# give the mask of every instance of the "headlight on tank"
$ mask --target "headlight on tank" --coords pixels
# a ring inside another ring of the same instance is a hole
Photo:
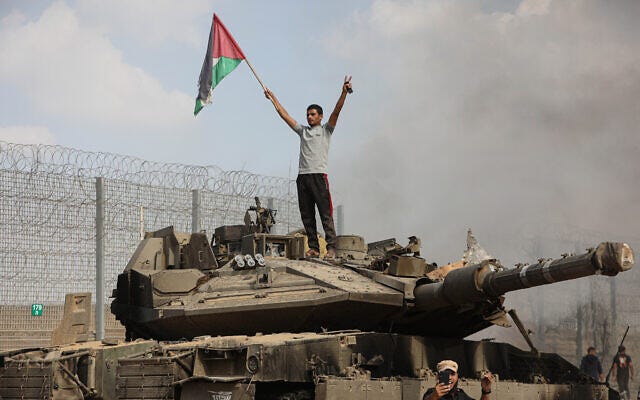
[[[259,370],[260,364],[258,357],[254,355],[252,355],[247,359],[246,363],[246,367],[248,371],[252,374],[254,374]]]

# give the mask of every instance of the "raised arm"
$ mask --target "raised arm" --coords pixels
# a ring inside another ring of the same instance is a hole
[[[273,93],[267,88],[264,93],[265,93],[265,97],[271,101],[279,115],[292,129],[297,125],[297,121],[290,116],[286,110],[280,103]]]
[[[345,76],[344,82],[342,87],[342,91],[334,109],[330,116],[328,121],[329,125],[335,127],[341,110],[344,104],[347,94],[352,87],[351,80],[351,76]]]
[[[481,379],[481,395],[480,400],[490,400],[490,396],[492,387],[492,383],[494,379],[492,373],[487,371],[483,375]]]

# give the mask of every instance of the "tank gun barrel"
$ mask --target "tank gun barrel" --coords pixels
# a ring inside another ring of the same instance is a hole
[[[489,260],[473,266],[452,270],[441,282],[418,285],[414,292],[417,307],[427,310],[435,310],[449,306],[481,301],[497,297],[508,292],[526,288],[544,285],[599,274],[610,276],[614,276],[621,272],[631,269],[634,263],[634,256],[631,247],[624,243],[603,242],[594,249],[585,254],[549,260],[535,264],[522,266],[514,269],[502,270]]]

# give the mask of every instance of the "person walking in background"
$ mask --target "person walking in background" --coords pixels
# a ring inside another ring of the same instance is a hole
[[[595,381],[602,382],[603,380],[603,373],[602,366],[600,361],[596,355],[596,348],[592,346],[588,348],[587,354],[582,358],[580,366],[580,370],[587,375],[592,377]]]
[[[628,398],[630,392],[629,389],[629,381],[633,380],[634,372],[632,361],[630,356],[626,354],[626,348],[623,346],[619,346],[618,351],[613,361],[613,366],[612,377],[616,378],[618,386],[618,390],[624,398]]]

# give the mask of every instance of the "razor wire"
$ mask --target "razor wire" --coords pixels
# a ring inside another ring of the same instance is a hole
[[[182,189],[200,189],[222,194],[246,197],[258,195],[282,199],[291,197],[295,192],[295,182],[287,178],[259,175],[244,171],[225,171],[216,166],[199,166],[171,163],[163,163],[150,161],[131,156],[100,152],[91,152],[53,145],[34,145],[16,144],[0,141],[0,169],[14,172],[55,177],[80,177],[89,178],[102,177],[109,180],[118,180],[145,186],[155,186]]]
[[[3,305],[58,304],[63,303],[65,293],[87,291],[95,293],[96,199],[95,177],[103,177],[105,184],[105,293],[108,297],[116,284],[117,276],[124,268],[139,242],[141,231],[152,231],[172,225],[178,231],[191,232],[193,189],[200,192],[200,227],[211,234],[217,225],[242,223],[245,210],[254,203],[254,197],[258,195],[265,206],[269,202],[278,210],[276,232],[283,233],[301,226],[296,199],[295,181],[285,178],[259,175],[244,171],[226,171],[216,166],[199,166],[148,161],[135,157],[109,153],[84,151],[60,146],[16,144],[0,141],[0,279],[0,298]]]

